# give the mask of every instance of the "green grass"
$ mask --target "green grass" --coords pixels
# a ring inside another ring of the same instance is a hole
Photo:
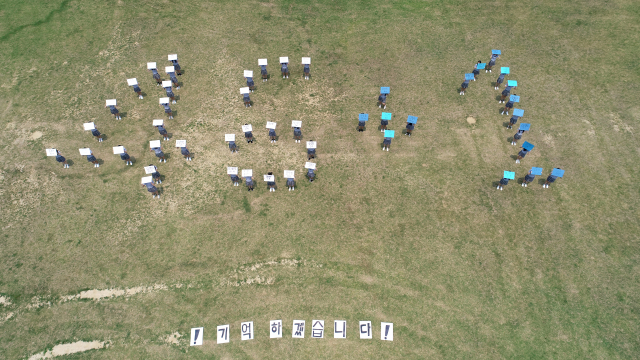
[[[395,358],[412,359],[435,358],[637,358],[640,302],[638,154],[640,67],[637,62],[639,5],[631,1],[543,2],[396,1],[100,2],[9,2],[0,5],[0,58],[5,70],[0,85],[0,143],[5,154],[0,161],[0,293],[13,303],[0,308],[0,358],[24,358],[67,341],[110,340],[109,348],[68,358]],[[165,177],[161,201],[154,200],[139,184],[144,165],[156,162],[147,141],[160,138],[150,120],[164,116],[155,98],[162,96],[145,67],[148,60],[167,66],[166,55],[176,52],[184,69],[175,119],[166,122],[173,139],[163,145],[171,159],[157,168]],[[518,152],[506,139],[516,131],[504,129],[492,83],[499,74],[482,74],[463,97],[456,90],[477,59],[487,60],[492,47],[504,51],[497,67],[510,66],[531,131],[523,138],[537,146],[519,166],[510,157]],[[402,130],[407,114],[420,117],[413,136],[394,138],[391,151],[382,153],[376,99],[379,86],[392,86],[387,111],[394,113],[389,129]],[[513,170],[519,180],[531,166],[566,169],[566,176],[544,191],[537,180],[527,190],[512,182],[501,192],[494,188],[503,170]],[[334,340],[330,330],[324,340],[290,338],[292,319],[324,319],[329,328],[334,320],[347,320],[347,340]],[[167,290],[97,301],[59,300],[84,290],[148,286],[166,284]],[[288,123],[302,119],[304,138],[318,140],[317,182],[304,181],[305,144],[293,144]],[[268,57],[271,80],[257,83],[252,109],[243,108],[239,92],[244,68],[258,71],[257,58]],[[229,154],[222,134],[237,133],[243,123],[253,123],[256,142],[250,145],[239,141],[240,154]],[[231,185],[225,167],[253,168],[257,184],[254,192]],[[46,147],[57,147],[74,164],[68,170],[43,155]],[[359,320],[372,320],[375,340],[358,340],[355,326]],[[189,347],[185,339],[195,326],[204,326],[205,346]],[[253,320],[256,327],[255,341],[239,341],[240,322]],[[76,150],[88,145],[105,164],[95,170]],[[267,321],[283,319],[284,339],[268,339]],[[215,326],[231,324],[231,344],[215,344]],[[172,145],[175,139],[186,139],[195,159],[187,163]],[[137,162],[126,168],[110,147],[123,144]],[[124,120],[116,122],[104,107],[104,99],[116,97]],[[290,56],[291,79],[282,81],[276,65],[278,56]],[[394,322],[394,342],[379,341],[380,321]],[[99,144],[81,128],[89,120],[109,138]],[[312,79],[304,82],[298,62],[301,56],[312,56]],[[288,193],[281,173],[286,169],[296,170],[297,189]],[[280,189],[270,194],[260,176],[273,170]],[[269,144],[265,121],[278,121],[278,145]],[[125,81],[136,76],[147,97],[139,101]],[[364,133],[355,132],[359,112],[368,112],[372,120]],[[177,331],[182,335],[180,345],[166,344],[163,337]],[[33,309],[34,297],[52,304]],[[478,119],[474,126],[465,122],[468,115]]]

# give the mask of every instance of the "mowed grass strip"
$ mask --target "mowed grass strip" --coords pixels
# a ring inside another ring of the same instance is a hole
[[[0,84],[0,141],[6,154],[0,159],[1,234],[0,293],[13,303],[0,309],[0,335],[0,354],[7,358],[25,357],[74,340],[112,340],[110,348],[82,355],[97,358],[288,358],[292,357],[461,358],[633,358],[638,351],[638,246],[637,135],[640,116],[637,61],[639,5],[628,1],[574,3],[545,1],[534,4],[401,1],[397,2],[209,2],[169,3],[114,1],[106,3],[64,2],[40,5],[33,3],[8,4],[0,9],[0,58],[6,69]],[[168,53],[177,53],[184,72],[173,119],[166,122],[173,139],[162,144],[170,160],[160,165],[148,148],[148,141],[161,139],[151,120],[164,117],[156,98],[163,96],[145,66],[155,60],[162,71]],[[499,66],[509,66],[531,131],[523,138],[537,146],[518,166],[511,157],[519,150],[507,141],[516,131],[505,129],[493,86]],[[323,339],[291,340],[291,320],[348,320],[348,340]],[[124,288],[161,283],[170,290],[108,300],[57,302],[60,297],[89,289]],[[318,140],[318,180],[311,184],[304,179],[305,145],[293,143],[290,121],[302,119],[304,140]],[[394,113],[389,128],[398,131],[390,151],[382,153],[376,101],[380,85],[392,87],[386,111]],[[238,89],[243,86],[242,69],[258,73],[257,58],[268,57],[271,80],[258,82],[252,109],[244,109]],[[492,48],[504,51],[492,74],[482,72],[463,97],[456,91],[477,60],[487,61]],[[531,166],[544,167],[544,174],[526,189],[512,181],[501,193],[494,188],[504,170],[512,170],[520,180]],[[156,164],[164,177],[161,201],[154,200],[138,183],[149,163]],[[252,192],[231,185],[225,167],[253,168],[258,187]],[[205,326],[205,346],[189,348],[184,339],[194,326]],[[358,340],[355,326],[360,319],[374,321],[374,341]],[[46,147],[56,147],[74,164],[66,170],[43,154]],[[266,323],[281,318],[285,327],[284,339],[268,340]],[[232,343],[215,345],[215,325],[231,324]],[[254,320],[256,341],[239,341],[239,322]],[[379,321],[394,322],[394,343],[379,341]],[[568,172],[548,189],[539,183],[557,165]],[[79,147],[90,147],[103,163],[97,170],[77,153]],[[127,168],[110,148],[122,143],[136,161]],[[222,136],[232,131],[239,137],[240,154],[230,154]],[[116,122],[103,105],[108,98],[117,98],[123,120]],[[400,134],[408,114],[420,117],[412,138]],[[195,161],[184,162],[173,140],[186,139]],[[278,56],[290,56],[291,78],[284,81],[279,75]],[[99,144],[81,126],[92,120],[107,139]],[[286,192],[282,170],[296,170],[297,190]],[[275,172],[279,191],[270,194],[261,178],[269,171]],[[253,123],[255,144],[244,144],[240,128],[243,123]],[[139,101],[125,81],[136,76],[146,97]],[[277,121],[278,144],[268,143],[266,121]],[[301,56],[311,56],[311,81],[302,80]],[[357,113],[371,114],[366,133],[357,133]],[[302,262],[296,266],[248,266],[290,259]],[[162,339],[176,331],[183,335],[178,346]],[[52,301],[52,307],[28,308],[34,301]]]

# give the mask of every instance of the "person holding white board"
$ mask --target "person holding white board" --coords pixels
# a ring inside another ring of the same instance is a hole
[[[236,167],[227,167],[227,173],[230,177],[231,181],[233,182],[233,186],[239,186],[240,179],[237,174],[238,174],[238,168]]]
[[[302,59],[304,78],[305,80],[309,80],[310,76],[310,57],[302,57]]]
[[[100,166],[98,161],[89,148],[83,148],[79,149],[79,151],[82,156],[87,156],[87,161],[92,163],[93,165],[94,163],[94,167],[98,167]]]
[[[311,141],[307,141],[307,150],[308,160],[315,159],[316,157],[316,152],[317,142],[312,140]]]
[[[277,135],[275,130],[276,126],[276,123],[274,122],[267,122],[266,128],[268,129],[268,135],[270,138],[271,143],[276,143]]]
[[[246,124],[246,123],[242,126],[242,130],[244,133],[245,138],[247,142],[248,143],[253,143],[252,127],[250,124]]]
[[[103,141],[102,134],[98,131],[93,122],[89,122],[91,123],[84,123],[83,126],[85,131],[86,131],[90,130],[92,134],[96,139],[97,137],[98,142],[102,142]]]
[[[170,81],[162,81],[162,86],[165,90],[166,92],[166,96],[169,97],[172,103],[172,104],[176,104],[175,95],[172,90],[172,82]]]
[[[178,59],[177,54],[169,54],[168,56],[168,60],[171,61],[172,65],[173,65],[177,76],[181,76],[182,75],[182,71],[180,66],[178,62]]]
[[[287,186],[290,192],[291,191],[295,190],[295,183],[294,174],[294,170],[285,170],[284,172],[284,176],[286,180]]]
[[[245,108],[251,107],[251,100],[249,94],[250,90],[249,87],[245,87],[240,89],[240,93],[243,95],[243,100]]]
[[[255,185],[253,179],[252,173],[252,169],[243,169],[242,172],[242,176],[245,180],[245,182],[248,191],[253,191]]]
[[[306,161],[305,168],[307,168],[307,173],[306,175],[310,182],[313,182],[315,179],[315,175],[316,165],[315,163],[307,162]]]
[[[177,78],[175,74],[175,70],[174,66],[167,66],[169,67],[165,67],[165,71],[170,77],[171,81],[176,88],[176,89],[180,89],[180,86]]]
[[[158,184],[162,183],[161,176],[161,174],[157,171],[157,167],[153,164],[149,164],[148,166],[144,168],[146,174],[150,174],[154,182]]]
[[[142,186],[144,186],[147,188],[148,192],[152,193],[154,199],[156,197],[160,198],[158,191],[158,189],[154,186],[152,181],[153,181],[151,176],[146,177],[142,178],[141,183],[142,181]]]
[[[150,141],[150,151],[154,152],[156,157],[160,159],[160,162],[165,162],[166,164],[166,159],[164,154],[161,148],[160,140],[152,140],[154,141]]]
[[[169,97],[159,98],[159,103],[164,109],[165,114],[167,114],[169,118],[169,119],[173,119],[172,110],[169,105]]]
[[[300,143],[302,138],[301,125],[302,122],[298,120],[293,120],[292,123],[293,132],[294,136],[294,139],[296,143]]]
[[[69,168],[69,166],[64,156],[62,156],[60,152],[56,149],[46,149],[46,155],[49,156],[55,156],[56,161],[63,164],[63,168]]]
[[[115,147],[113,147],[114,154],[119,155],[120,155],[121,160],[125,161],[125,165],[133,165],[129,155],[123,145],[119,145]]]
[[[157,70],[157,67],[156,62],[151,62],[147,63],[147,69],[152,72],[152,76],[153,78],[156,82],[156,86],[160,86],[162,84],[162,80]]]
[[[235,134],[225,134],[225,141],[229,143],[229,148],[231,152],[231,153],[238,152],[237,147],[235,141]]]
[[[269,81],[268,80],[267,63],[268,65],[267,59],[258,59],[258,63],[261,69],[261,74],[263,82]]]
[[[116,107],[117,103],[116,99],[109,99],[105,101],[107,102],[106,103],[105,107],[107,107],[110,109],[110,113],[113,114],[116,120],[121,120],[121,117],[117,108]]]
[[[250,92],[254,92],[255,88],[255,84],[253,80],[253,71],[249,70],[244,70],[244,76],[246,80],[247,87],[249,87]]]
[[[276,190],[275,176],[274,176],[272,172],[268,172],[268,174],[264,176],[264,180],[266,181],[270,192],[275,192]]]
[[[181,153],[184,157],[186,161],[192,161],[192,155],[186,146],[186,140],[176,140],[176,147],[180,148]]]
[[[127,79],[127,81],[128,85],[133,87],[134,92],[137,94],[139,99],[143,99],[142,93],[136,78],[130,78],[132,79]]]
[[[289,62],[288,57],[280,57],[281,71],[283,79],[287,78],[288,79],[289,78],[289,74],[288,63]]]
[[[163,140],[165,141],[169,140],[168,133],[164,126],[163,120],[161,119],[155,119],[157,120],[153,120],[153,126],[154,126],[158,129],[159,133],[159,134],[163,136]]]

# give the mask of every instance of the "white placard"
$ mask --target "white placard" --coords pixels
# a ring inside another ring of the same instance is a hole
[[[293,320],[292,338],[304,338],[305,324],[305,320]]]
[[[242,87],[244,88],[240,88],[240,93],[243,94],[249,94],[250,92],[250,91],[249,87]]]
[[[282,338],[282,320],[272,320],[269,322],[270,332],[270,338]]]
[[[235,134],[225,134],[225,141],[235,141]]]
[[[79,149],[80,155],[85,156],[91,155],[91,151],[90,148],[81,148]]]
[[[307,149],[316,149],[317,145],[317,142],[315,141],[307,141],[306,144]]]
[[[238,168],[236,167],[227,167],[227,174],[230,175],[237,175],[238,173]]]
[[[293,170],[284,170],[284,178],[289,179],[291,178],[292,180],[294,177],[295,171]]]
[[[163,119],[155,119],[152,121],[152,125],[155,126],[162,126],[164,122],[163,123]]]
[[[264,64],[264,66],[268,65],[266,57],[265,59],[258,59],[258,64],[259,66],[263,66]]]
[[[117,147],[113,147],[113,153],[119,155],[119,154],[123,154],[124,152],[124,147],[122,146],[115,146]]]
[[[264,177],[264,181],[267,182],[271,182],[275,181],[275,176],[273,175],[263,175]]]
[[[170,97],[162,97],[164,98],[159,98],[159,104],[163,105],[165,104],[169,104],[170,99],[168,98]]]
[[[305,164],[305,168],[308,169],[314,169],[314,170],[316,169],[316,165],[315,163],[307,162]]]
[[[152,176],[145,176],[147,177],[142,177],[141,180],[141,184],[153,183],[153,179]]]
[[[152,165],[153,166],[145,166],[144,168],[145,174],[152,174],[156,172],[156,167]]]
[[[302,121],[296,120],[292,120],[292,125],[290,126],[295,127],[301,127],[302,123]]]
[[[172,87],[172,82],[170,81],[162,81],[162,84],[161,85],[163,88]]]
[[[176,145],[174,146],[179,147],[186,147],[186,140],[176,140]]]
[[[288,57],[281,57],[280,56],[279,61],[281,64],[284,63],[288,63],[289,61]]]
[[[242,131],[245,132],[251,132],[252,130],[252,125],[250,124],[248,125],[242,125]]]
[[[176,60],[178,59],[177,54],[169,54],[168,56],[168,60],[170,61],[172,60]]]
[[[57,156],[57,149],[53,148],[49,149],[45,149],[46,151],[46,155],[49,156]]]
[[[157,69],[157,67],[156,62],[148,62],[147,65],[147,69],[151,70],[153,69]]]
[[[372,339],[372,334],[371,321],[359,321],[359,327],[360,339]]]
[[[310,57],[302,57],[302,63],[303,65],[307,64],[306,65],[310,64],[311,60]]]
[[[276,128],[276,124],[277,126],[276,122],[267,122],[266,124],[266,128],[269,129],[273,129],[275,130]]]
[[[334,338],[341,339],[345,339],[346,337],[346,321],[342,320],[335,320],[334,323]]]
[[[150,148],[156,148],[161,147],[161,141],[159,140],[152,140],[154,141],[150,141]]]
[[[129,86],[139,85],[138,84],[137,79],[135,78],[130,78],[132,79],[127,79],[127,82]]]
[[[190,346],[201,346],[203,342],[203,327],[198,327],[200,328],[191,328],[191,331]]]
[[[242,322],[241,325],[241,340],[250,340],[254,339],[253,334],[254,331],[253,326],[253,321],[248,321],[250,322]]]
[[[165,68],[165,72],[168,73],[175,72],[175,67],[173,66],[166,66]]]
[[[393,341],[393,323],[383,322],[381,322],[381,340],[392,341]]]
[[[243,169],[242,168],[241,175],[243,178],[248,177],[252,177],[252,169]]]
[[[92,122],[88,123],[84,123],[83,126],[85,131],[91,130],[95,129],[95,124]]]
[[[223,325],[217,326],[217,344],[228,343],[229,343],[229,325],[227,324],[228,325]]]
[[[312,338],[324,338],[324,320],[312,320],[312,324],[311,335]]]
[[[106,106],[116,106],[117,104],[117,100],[115,99],[107,99],[106,102]]]
[[[247,77],[252,78],[253,76],[253,71],[249,70],[244,70],[244,77],[247,78]]]

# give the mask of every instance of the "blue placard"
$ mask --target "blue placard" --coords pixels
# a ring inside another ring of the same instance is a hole
[[[508,80],[507,82],[507,86],[516,87],[517,87],[517,81],[515,80]]]
[[[529,131],[530,129],[531,124],[527,123],[521,123],[519,127],[519,130],[525,131]]]
[[[520,96],[512,95],[511,95],[509,99],[511,102],[518,103],[520,99]]]
[[[524,113],[524,110],[520,109],[514,108],[513,113],[514,116],[522,117]]]
[[[501,73],[504,74],[510,74],[510,68],[508,67],[501,67]]]
[[[389,94],[390,92],[390,87],[381,87],[380,89],[380,93],[383,94]]]
[[[506,178],[511,180],[515,179],[515,172],[508,171],[504,171],[503,176],[503,178]]]
[[[390,113],[382,112],[381,115],[381,119],[384,120],[391,120],[392,116],[392,113]]]
[[[465,80],[473,80],[474,78],[474,74],[472,73],[465,73]]]
[[[416,124],[418,119],[418,117],[409,115],[407,119],[408,124],[409,123]]]
[[[534,145],[526,141],[525,141],[522,146],[525,150],[530,151],[534,148]]]
[[[385,130],[384,133],[384,138],[394,138],[394,135],[395,131],[393,130]]]
[[[561,169],[554,168],[551,173],[552,176],[556,176],[562,178],[565,171]]]
[[[359,113],[359,118],[358,116],[359,121],[368,121],[368,114],[361,113],[360,115]]]
[[[501,50],[493,49],[492,52],[492,54],[495,54],[500,55],[501,54]]]
[[[485,69],[486,65],[486,63],[478,63],[477,65],[477,69],[482,70],[480,69]]]
[[[537,167],[532,167],[531,171],[530,171],[532,175],[542,175],[543,168]]]

